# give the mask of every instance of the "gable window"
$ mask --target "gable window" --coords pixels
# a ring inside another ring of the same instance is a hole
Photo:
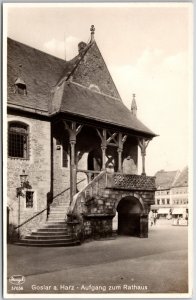
[[[34,191],[26,191],[26,208],[33,208],[33,204],[34,196],[33,198],[34,194]]]
[[[10,122],[8,128],[8,156],[14,158],[19,158],[28,159],[28,125],[25,124],[20,122]]]
[[[27,95],[27,91],[26,84],[22,78],[18,77],[16,81],[15,82],[15,87],[14,92],[19,94],[22,95]]]

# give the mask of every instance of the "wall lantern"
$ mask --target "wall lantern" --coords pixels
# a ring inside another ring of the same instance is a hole
[[[20,225],[21,227],[20,220],[20,214],[21,206],[20,199],[21,197],[25,197],[25,194],[23,192],[24,189],[30,189],[32,188],[31,185],[30,186],[28,179],[27,181],[28,176],[29,175],[25,174],[25,170],[23,170],[21,175],[20,176],[20,182],[21,186],[17,188],[16,189],[16,195],[18,199],[19,197],[18,206],[18,226],[15,228],[18,229],[18,236],[20,239]]]
[[[28,175],[26,173],[25,175],[25,170],[21,171],[23,172],[20,176],[21,187],[23,187],[23,189],[28,181],[27,180]]]

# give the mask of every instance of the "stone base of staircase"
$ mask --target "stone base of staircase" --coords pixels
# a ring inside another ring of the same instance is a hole
[[[64,247],[80,245],[80,241],[72,237],[68,232],[66,222],[66,213],[65,207],[61,206],[52,207],[50,211],[50,214],[48,219],[44,225],[40,228],[36,230],[31,232],[31,234],[21,239],[14,244],[22,246],[47,247]]]

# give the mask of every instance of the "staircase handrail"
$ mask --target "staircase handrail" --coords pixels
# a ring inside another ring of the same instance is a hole
[[[50,205],[51,204],[47,204],[47,206],[43,209],[36,213],[36,214],[29,218],[19,225],[14,227],[16,229],[17,229],[23,226],[29,222],[33,219],[35,218],[46,211]],[[66,188],[65,190],[58,194],[53,197],[52,200],[56,198],[56,197],[69,190],[70,190],[70,187]],[[86,179],[83,179],[79,181],[76,183],[78,184],[84,181]]]
[[[80,198],[84,198],[84,195],[87,190],[96,182],[107,173],[106,172],[105,170],[103,171],[102,171],[91,181],[80,191],[76,194],[75,194],[68,210],[68,215],[73,213],[75,207],[77,202]]]

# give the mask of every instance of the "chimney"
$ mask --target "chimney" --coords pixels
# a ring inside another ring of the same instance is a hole
[[[137,95],[133,94],[133,97],[131,107],[131,112],[136,118],[137,116],[137,107],[135,97]]]
[[[91,30],[91,38],[90,42],[91,44],[94,40],[94,37],[95,29],[94,25],[91,25],[90,32]]]
[[[83,54],[84,51],[87,45],[85,42],[81,41],[78,45],[78,50],[79,54]]]

